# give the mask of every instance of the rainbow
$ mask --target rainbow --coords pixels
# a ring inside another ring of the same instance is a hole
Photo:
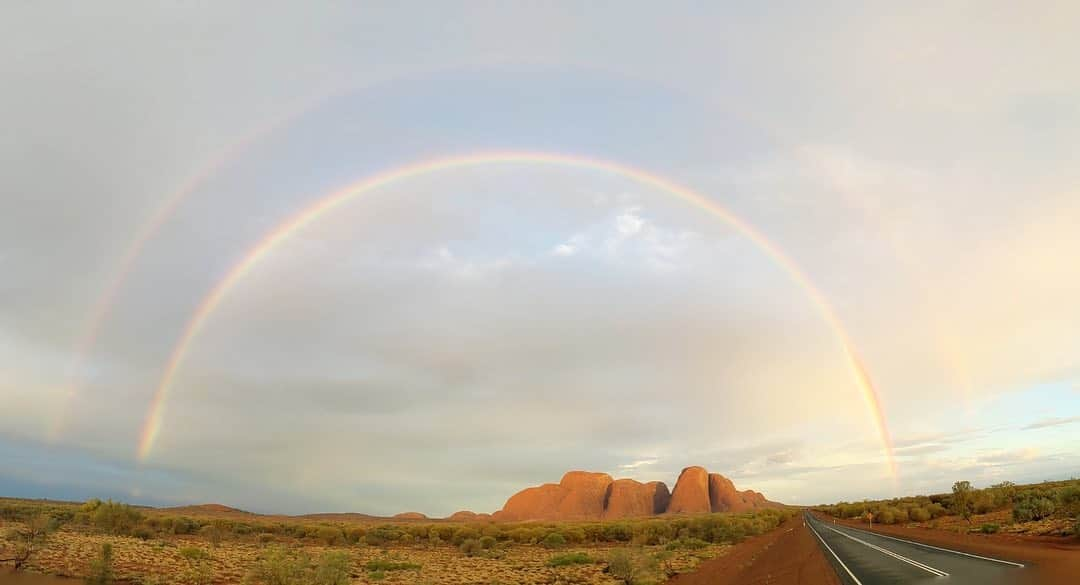
[[[97,342],[101,329],[112,312],[117,297],[136,266],[146,246],[172,217],[183,202],[253,145],[259,142],[279,128],[286,125],[310,109],[309,105],[273,119],[229,144],[215,155],[209,162],[188,178],[175,190],[169,194],[136,233],[126,248],[116,269],[109,279],[105,288],[96,301],[80,333],[68,367],[68,377],[64,405],[54,420],[49,433],[50,440],[54,441],[59,439],[67,422],[72,401],[80,390],[81,382],[80,371]],[[320,95],[316,101],[326,99]]]
[[[553,153],[518,151],[497,151],[432,159],[394,168],[358,181],[322,197],[280,224],[255,244],[204,297],[189,319],[170,354],[144,420],[137,451],[138,461],[147,460],[160,433],[167,399],[178,372],[195,340],[211,316],[234,287],[279,245],[329,212],[361,196],[403,180],[461,168],[503,164],[526,164],[556,166],[589,170],[617,175],[671,195],[727,224],[749,239],[790,276],[805,292],[835,335],[844,351],[853,380],[865,402],[885,455],[891,476],[895,479],[897,475],[893,446],[878,393],[855,347],[831,304],[795,263],[776,245],[755,228],[724,208],[695,191],[653,174],[615,162]]]

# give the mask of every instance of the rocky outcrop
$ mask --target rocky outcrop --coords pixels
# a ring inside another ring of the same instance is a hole
[[[671,493],[663,482],[642,483],[631,479],[613,480],[609,474],[580,471],[567,472],[558,484],[546,484],[526,489],[511,496],[502,509],[491,516],[494,520],[505,521],[550,520],[589,520],[640,517],[669,513],[678,514],[691,514],[715,512],[738,512],[777,505],[766,500],[760,493],[750,491],[738,492],[730,480],[718,474],[710,474],[702,467],[695,466],[683,469]],[[477,519],[462,512],[454,515],[451,519],[467,520]]]
[[[606,504],[602,515],[603,519],[613,519],[650,516],[664,513],[667,509],[670,498],[670,493],[666,485],[662,482],[641,483],[632,479],[617,479],[607,487]]]
[[[496,519],[512,521],[519,520],[550,520],[595,519],[600,517],[603,513],[607,488],[613,481],[609,474],[578,471],[570,471],[565,474],[559,484],[548,484],[523,490],[510,498],[501,511],[493,515]]]
[[[764,507],[772,507],[772,503],[767,501],[763,495],[752,490],[738,491],[731,480],[721,475],[713,473],[708,475],[709,483],[709,497],[712,512],[741,512]]]
[[[673,489],[670,503],[667,512],[677,514],[686,514],[707,513],[711,511],[709,488],[709,474],[703,467],[693,466],[683,469]]]
[[[426,520],[429,518],[427,516],[421,513],[417,512],[405,512],[397,514],[392,517],[393,519],[402,520]]]

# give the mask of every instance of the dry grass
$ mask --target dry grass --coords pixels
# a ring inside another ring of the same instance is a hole
[[[273,543],[305,552],[314,558],[331,549],[348,553],[354,583],[455,585],[464,584],[490,585],[499,584],[545,585],[556,584],[608,585],[618,582],[605,572],[606,560],[616,545],[571,546],[555,552],[536,545],[500,543],[497,558],[467,557],[451,545],[395,544],[388,546],[346,545],[331,547],[314,544],[307,540],[285,539]],[[145,540],[128,537],[100,535],[79,526],[65,526],[51,536],[48,547],[33,558],[29,568],[36,571],[74,577],[85,576],[104,543],[112,543],[116,576],[120,579],[136,583],[151,582],[190,583],[186,575],[192,573],[192,563],[179,554],[182,547],[198,547],[209,552],[214,584],[242,584],[268,545],[246,540],[227,540],[215,548],[204,538],[197,536],[170,536]],[[678,550],[665,553],[662,546],[633,547],[641,557],[667,553],[666,566],[676,572],[692,571],[701,560],[724,554],[731,545],[711,544],[699,550]],[[376,558],[419,564],[420,570],[386,571],[381,579],[366,570],[365,565]],[[571,551],[584,551],[594,559],[594,563],[550,568],[547,563],[552,556]],[[17,526],[16,522],[0,522],[0,530]]]

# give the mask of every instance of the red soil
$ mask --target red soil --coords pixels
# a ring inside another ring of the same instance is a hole
[[[872,531],[942,547],[1027,564],[1024,574],[1025,581],[1042,585],[1074,585],[1080,581],[1080,540],[1069,537],[1035,536],[1008,534],[963,533],[920,527],[889,525],[873,525]],[[839,520],[841,524],[864,529],[868,528],[866,522]],[[823,521],[832,522],[833,518],[819,515]]]
[[[682,585],[751,585],[755,584],[786,585],[841,585],[835,573],[825,558],[816,539],[804,525],[801,515],[792,518],[776,529],[765,534],[745,540],[723,556],[703,562],[695,572],[676,576],[668,583]]]

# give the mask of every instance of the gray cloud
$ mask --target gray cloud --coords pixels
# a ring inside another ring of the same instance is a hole
[[[144,467],[131,463],[144,417],[169,355],[198,304],[255,241],[318,197],[373,173],[413,161],[480,150],[534,149],[623,161],[693,187],[784,249],[832,305],[874,377],[902,464],[905,487],[938,486],[952,471],[1000,467],[1025,448],[1048,455],[1011,466],[1021,475],[1076,468],[1041,439],[1000,432],[1004,420],[1035,420],[1024,431],[1076,422],[1015,408],[1018,419],[986,414],[996,399],[1052,379],[1075,385],[1080,278],[1069,259],[1080,255],[1077,197],[1080,87],[1065,55],[1076,54],[1075,8],[995,7],[972,22],[968,8],[936,7],[933,19],[913,8],[777,7],[596,6],[500,5],[262,7],[256,22],[244,2],[201,8],[134,4],[95,7],[21,5],[0,26],[0,126],[0,399],[0,448],[23,461],[43,459],[3,485],[60,494],[125,494],[121,486],[140,484],[144,501],[216,500],[262,509],[450,512],[463,506],[490,511],[523,485],[555,480],[566,468],[588,468],[671,482],[682,465],[698,464],[798,500],[887,494],[881,446],[831,326],[800,282],[734,228],[651,188],[604,172],[526,164],[460,169],[398,182],[339,207],[278,247],[233,289],[196,338],[170,391],[159,445]],[[147,242],[80,364],[72,356],[131,242],[167,198],[187,185],[191,192]],[[95,466],[105,469],[83,484],[62,487],[64,478]],[[55,445],[45,441],[61,411],[69,418]],[[969,430],[951,431],[938,412],[954,413]],[[80,391],[68,400],[73,373]]]

